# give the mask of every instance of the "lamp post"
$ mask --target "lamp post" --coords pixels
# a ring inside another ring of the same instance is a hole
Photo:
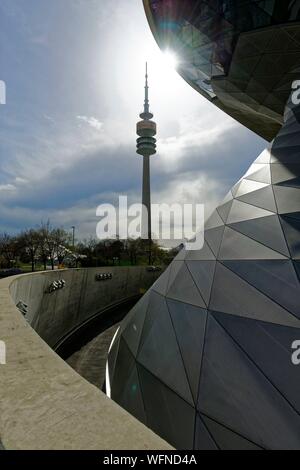
[[[75,231],[76,227],[74,226],[71,227],[72,231],[72,241],[73,251],[75,247]]]

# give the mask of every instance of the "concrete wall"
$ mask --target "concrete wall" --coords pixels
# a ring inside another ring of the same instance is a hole
[[[12,297],[16,305],[21,301],[29,306],[26,319],[39,335],[52,347],[64,336],[73,329],[105,308],[123,300],[128,299],[141,293],[142,289],[148,289],[158,277],[158,273],[150,272],[144,267],[112,267],[104,268],[78,269],[38,273],[17,277],[12,283],[10,289]],[[65,287],[52,293],[47,293],[50,283],[63,278],[67,282]],[[112,280],[102,281],[95,281],[96,274],[108,272],[113,274]]]
[[[16,302],[20,300],[28,304],[28,318],[49,343],[55,342],[59,336],[63,335],[78,322],[97,311],[104,304],[112,303],[123,294],[126,298],[153,281],[148,273],[142,268],[114,268],[114,272],[118,295],[108,291],[115,281],[94,283],[94,274],[102,270],[82,270],[42,273],[0,280],[0,341],[5,341],[7,353],[6,365],[0,365],[0,439],[6,449],[110,449],[170,449],[169,445],[159,438],[96,388],[84,380],[50,349],[15,306]],[[67,283],[66,289],[52,294],[45,294],[45,290],[51,282],[61,276]]]

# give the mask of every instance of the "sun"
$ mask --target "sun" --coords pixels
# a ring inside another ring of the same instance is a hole
[[[148,55],[148,60],[149,78],[151,86],[151,94],[165,95],[166,89],[175,91],[180,80],[178,73],[179,60],[177,54],[171,50],[160,51],[158,48],[153,51],[153,53]]]
[[[158,103],[166,103],[169,96],[175,96],[179,89],[183,87],[183,82],[180,75],[180,71],[182,64],[179,55],[170,48],[166,48],[163,52],[149,34],[149,41],[134,41],[127,43],[127,47],[115,62],[117,65],[116,73],[119,93],[129,105],[133,106],[133,102],[132,97],[135,96],[134,109],[138,108],[142,101],[144,92],[143,87],[145,71],[145,64],[148,63],[148,70],[150,105],[153,109],[158,107]],[[124,74],[127,76],[127,86],[124,88]],[[120,74],[120,68],[124,70],[123,74]],[[168,107],[166,106],[164,111],[168,112]]]
[[[173,50],[169,49],[162,51],[159,48],[152,40],[147,48],[142,44],[134,51],[134,67],[128,71],[132,75],[132,79],[130,81],[135,88],[136,79],[137,75],[142,83],[144,76],[145,64],[147,61],[148,67],[149,83],[150,89],[151,103],[161,101],[165,96],[166,91],[175,93],[181,80],[178,71],[180,63],[178,55]],[[140,87],[140,91],[143,92],[143,87]]]
[[[167,50],[163,52],[163,56],[162,59],[168,67],[169,67],[174,70],[178,67],[179,63],[178,57],[177,56],[173,51]]]

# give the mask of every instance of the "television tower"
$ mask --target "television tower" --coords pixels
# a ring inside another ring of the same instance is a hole
[[[156,153],[156,141],[155,137],[157,130],[156,123],[152,121],[153,115],[149,110],[149,97],[148,74],[148,68],[146,62],[145,91],[144,111],[140,115],[141,121],[137,123],[137,134],[139,137],[137,140],[137,153],[143,157],[143,176],[142,199],[143,208],[142,213],[142,218],[141,231],[142,239],[149,239],[149,263],[151,259],[151,241],[152,237],[151,224],[151,200],[150,177],[150,157]]]

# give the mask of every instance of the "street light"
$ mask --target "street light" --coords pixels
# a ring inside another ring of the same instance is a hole
[[[72,228],[72,233],[73,233],[72,237],[72,241],[73,249],[75,248],[75,231],[76,227],[74,226],[70,227]]]

